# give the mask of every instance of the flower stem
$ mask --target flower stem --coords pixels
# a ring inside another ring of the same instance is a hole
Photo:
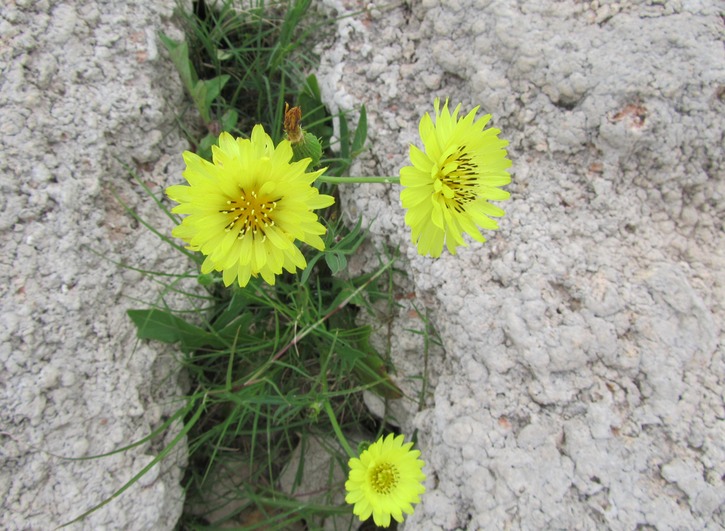
[[[400,184],[400,177],[396,176],[386,176],[364,177],[354,177],[346,176],[338,177],[322,175],[316,179],[317,182],[321,182],[338,185],[343,184],[368,184],[372,183],[393,184]]]
[[[330,406],[329,400],[324,400],[324,408],[331,422],[333,430],[337,436],[339,441],[350,458],[357,457],[357,454],[352,450],[337,421],[333,410],[331,404]]]

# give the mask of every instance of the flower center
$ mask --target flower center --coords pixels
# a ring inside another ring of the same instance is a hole
[[[239,199],[226,201],[228,208],[218,212],[228,215],[229,223],[225,227],[226,233],[236,229],[238,232],[237,238],[241,239],[246,235],[251,232],[253,238],[260,233],[263,235],[263,241],[266,239],[265,228],[274,226],[274,221],[270,216],[277,206],[277,202],[282,198],[277,198],[273,200],[259,197],[255,190],[247,193],[242,190]]]
[[[370,483],[374,491],[379,494],[389,494],[394,489],[398,482],[399,478],[399,473],[397,468],[393,464],[387,463],[380,463],[371,469],[369,476]]]
[[[446,205],[453,208],[460,213],[464,210],[463,205],[476,199],[477,177],[477,165],[473,163],[470,155],[465,152],[466,146],[460,146],[444,160],[439,169],[437,182],[435,184],[435,189],[444,195]]]

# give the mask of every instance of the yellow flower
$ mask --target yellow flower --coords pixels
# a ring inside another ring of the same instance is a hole
[[[477,241],[485,241],[478,228],[497,229],[499,225],[489,216],[501,217],[505,212],[487,201],[509,199],[509,193],[499,188],[511,182],[507,170],[511,165],[505,149],[509,142],[498,138],[499,129],[484,129],[491,116],[487,115],[475,120],[478,106],[462,118],[458,117],[460,104],[450,114],[447,100],[441,111],[438,98],[434,104],[436,117],[435,124],[427,112],[419,123],[419,132],[425,151],[410,145],[410,158],[412,165],[400,169],[401,184],[404,188],[401,193],[402,206],[406,209],[405,223],[412,228],[412,239],[421,255],[440,257],[444,242],[450,253],[455,255],[457,246],[468,246],[461,235],[466,232]]]
[[[355,505],[352,512],[365,522],[372,514],[376,526],[389,527],[391,515],[397,522],[403,522],[403,513],[413,514],[412,504],[420,502],[419,495],[425,493],[425,488],[422,484],[426,477],[421,470],[425,463],[418,458],[421,453],[417,450],[411,450],[412,442],[404,444],[404,436],[389,434],[386,438],[381,438],[362,452],[359,458],[351,458],[348,464],[350,471],[345,487],[348,493],[345,499],[347,503]]]
[[[206,258],[201,267],[201,272],[221,271],[226,287],[236,280],[241,288],[259,274],[270,285],[284,269],[292,273],[306,267],[306,260],[294,242],[300,240],[320,250],[324,249],[324,243],[320,236],[326,232],[313,210],[330,206],[335,201],[331,196],[321,195],[312,184],[325,170],[305,173],[310,159],[289,163],[293,155],[289,142],[285,140],[275,147],[261,125],[256,125],[250,139],[234,138],[228,133],[221,133],[218,144],[212,148],[213,164],[190,152],[182,154],[187,165],[183,176],[191,186],[179,185],[167,187],[168,196],[179,203],[172,211],[179,214],[189,214],[171,233],[189,244],[189,249],[200,251]]]

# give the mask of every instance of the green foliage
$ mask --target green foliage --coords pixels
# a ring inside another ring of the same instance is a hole
[[[317,80],[315,76],[311,74],[305,80],[301,88],[297,97],[297,105],[302,109],[305,129],[320,138],[324,149],[330,150],[330,142],[334,132],[333,125],[332,116],[322,101],[321,94]]]
[[[128,213],[191,261],[193,271],[184,275],[148,271],[162,286],[160,298],[148,308],[127,311],[140,339],[175,345],[189,382],[189,390],[175,414],[146,438],[117,451],[124,451],[162,433],[173,422],[184,421],[183,429],[150,465],[143,469],[111,497],[75,520],[80,520],[133,485],[149,468],[168,455],[177,443],[187,436],[190,458],[186,477],[187,505],[180,529],[198,529],[231,526],[241,529],[308,529],[319,525],[325,516],[350,515],[349,507],[340,506],[341,481],[330,471],[327,487],[315,501],[302,501],[280,489],[280,478],[292,454],[307,447],[312,439],[325,441],[331,468],[345,469],[349,445],[344,433],[380,432],[383,425],[366,411],[360,391],[370,390],[387,400],[402,397],[391,377],[387,353],[380,353],[370,344],[371,327],[357,325],[359,311],[374,312],[372,304],[383,299],[393,308],[392,257],[382,261],[376,271],[357,277],[346,276],[348,259],[364,241],[365,232],[360,221],[349,230],[334,206],[320,217],[328,224],[324,251],[305,249],[308,267],[297,275],[281,274],[273,287],[255,279],[245,288],[223,287],[219,273],[199,275],[200,255],[183,248],[122,203]],[[198,154],[208,158],[221,130],[240,136],[260,122],[277,143],[282,137],[284,103],[294,101],[302,108],[304,129],[321,140],[326,174],[342,175],[364,148],[367,132],[366,108],[362,105],[354,134],[350,133],[347,115],[338,114],[338,143],[333,143],[333,117],[324,104],[315,75],[303,74],[314,66],[309,39],[326,25],[304,21],[311,0],[243,3],[226,0],[211,4],[196,0],[194,13],[178,11],[187,35],[184,43],[160,36],[203,123],[204,131],[187,130]],[[159,197],[136,177],[138,183],[175,224],[179,222]],[[169,308],[166,294],[185,297],[188,303],[183,311]],[[304,458],[295,471],[295,486],[305,472]],[[195,277],[196,286],[179,287]]]
[[[160,38],[169,53],[172,60],[178,71],[183,84],[189,94],[192,98],[204,122],[208,124],[211,122],[211,106],[219,96],[224,86],[231,77],[227,75],[222,75],[206,80],[200,80],[193,65],[189,59],[188,52],[188,46],[186,42],[177,42],[160,33]]]
[[[344,230],[341,222],[338,218],[326,235],[325,250],[316,253],[309,258],[307,267],[303,272],[300,279],[300,283],[306,283],[318,260],[324,257],[332,275],[336,275],[346,269],[347,265],[347,260],[346,256],[352,255],[362,243],[366,237],[362,229],[362,219],[358,220],[357,224],[349,231]]]
[[[297,161],[309,158],[311,161],[309,166],[315,168],[319,167],[322,156],[322,148],[320,140],[313,134],[305,131],[300,142],[292,142],[293,156],[293,161]]]
[[[190,528],[201,528],[206,523],[220,526],[225,520],[246,529],[244,523],[263,512],[265,528],[318,521],[325,516],[341,514],[339,499],[335,499],[342,485],[331,482],[323,501],[303,505],[276,489],[288,458],[311,438],[326,438],[333,443],[335,432],[358,432],[363,426],[374,430],[377,423],[365,410],[359,392],[367,388],[386,398],[398,398],[402,395],[388,375],[389,363],[370,343],[371,327],[355,324],[359,308],[370,309],[371,294],[389,290],[393,259],[382,263],[377,271],[357,278],[334,277],[319,256],[345,256],[357,249],[364,235],[359,224],[348,232],[341,223],[331,225],[329,239],[336,244],[323,253],[314,252],[318,267],[305,269],[306,281],[294,275],[282,275],[273,287],[255,280],[244,289],[220,287],[218,274],[206,279],[196,300],[203,303],[192,313],[171,310],[161,303],[149,309],[127,311],[137,328],[139,338],[178,345],[181,361],[193,386],[188,400],[205,400],[202,414],[186,405],[190,461],[186,487],[192,507],[185,520]],[[218,521],[219,513],[198,513],[213,495],[219,473],[232,467],[238,480],[237,509]],[[348,458],[339,445],[332,444],[328,449],[333,461],[343,465]],[[298,475],[305,471],[302,461]]]
[[[295,102],[302,110],[304,129],[321,141],[323,153],[321,165],[327,167],[327,175],[342,175],[348,170],[353,159],[363,151],[367,135],[366,106],[361,107],[357,128],[351,137],[347,117],[339,112],[339,145],[331,145],[334,129],[333,116],[324,104],[316,77],[312,74],[304,74],[305,70],[314,67],[316,58],[308,52],[312,35],[317,35],[328,25],[329,21],[311,23],[305,19],[311,4],[310,0],[265,3],[259,2],[242,7],[229,0],[210,5],[199,0],[195,13],[179,11],[188,42],[176,42],[161,34],[160,39],[167,49],[184,85],[204,123],[204,133],[188,135],[199,156],[209,159],[220,132],[227,131],[239,136],[248,133],[256,123],[262,124],[276,143],[281,139],[285,103]]]
[[[176,67],[182,82],[187,92],[191,97],[206,127],[212,130],[218,128],[222,131],[230,131],[235,127],[239,114],[233,109],[229,109],[220,117],[219,124],[213,121],[212,114],[212,106],[219,97],[225,85],[230,80],[230,75],[222,75],[206,80],[199,80],[195,67],[189,57],[188,46],[186,42],[177,42],[160,33],[159,37],[169,53],[172,61]],[[209,159],[211,155],[211,147],[216,141],[219,133],[209,132],[199,141],[197,151],[202,156]]]
[[[178,15],[184,28],[188,44],[186,64],[171,54],[183,81],[192,72],[197,72],[201,80],[227,79],[220,86],[220,93],[211,106],[215,116],[221,116],[226,108],[239,111],[240,121],[236,130],[226,129],[236,134],[251,131],[253,125],[261,123],[276,143],[282,138],[282,123],[285,101],[292,102],[305,78],[304,71],[313,68],[317,58],[308,51],[312,48],[310,37],[317,34],[327,23],[311,23],[305,20],[312,0],[297,0],[270,2],[237,2],[230,0],[208,3],[203,0],[196,0],[194,14],[180,8]],[[209,131],[216,134],[220,131]]]
[[[367,120],[365,104],[361,106],[357,127],[352,138],[349,131],[348,120],[345,114],[341,112],[338,114],[339,126],[339,145],[333,146],[331,142],[334,133],[333,118],[322,101],[319,86],[315,76],[311,75],[306,78],[297,99],[297,105],[302,108],[305,129],[319,138],[327,155],[321,164],[328,167],[326,174],[335,176],[344,175],[349,168],[354,158],[363,152],[367,136]]]
[[[139,339],[154,340],[169,343],[178,343],[182,352],[189,352],[203,347],[221,349],[228,348],[230,344],[238,339],[244,324],[250,320],[247,314],[235,315],[235,321],[223,327],[218,326],[210,330],[191,324],[171,312],[157,309],[147,310],[129,310],[128,315],[136,326]]]

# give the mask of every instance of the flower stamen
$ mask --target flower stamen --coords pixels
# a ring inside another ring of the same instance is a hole
[[[277,202],[282,200],[282,196],[272,200],[263,200],[258,197],[256,191],[252,191],[249,195],[252,201],[246,200],[244,191],[240,191],[240,200],[230,200],[226,201],[226,205],[235,205],[230,208],[218,211],[223,214],[236,214],[225,227],[226,232],[233,230],[239,220],[243,219],[237,238],[241,239],[251,231],[252,237],[256,237],[258,230],[264,235],[263,242],[267,239],[264,229],[274,226],[274,221],[270,216],[277,206]]]
[[[444,197],[453,201],[445,201],[446,208],[452,208],[459,213],[464,212],[464,205],[475,200],[477,196],[475,189],[477,185],[476,167],[472,160],[471,156],[466,152],[466,146],[462,145],[453,153],[447,157],[438,173],[438,177],[442,183],[450,191],[447,195],[444,191]]]
[[[379,494],[389,494],[394,489],[398,482],[399,477],[399,473],[396,467],[390,463],[380,463],[371,470],[370,475],[370,480],[372,488]]]

